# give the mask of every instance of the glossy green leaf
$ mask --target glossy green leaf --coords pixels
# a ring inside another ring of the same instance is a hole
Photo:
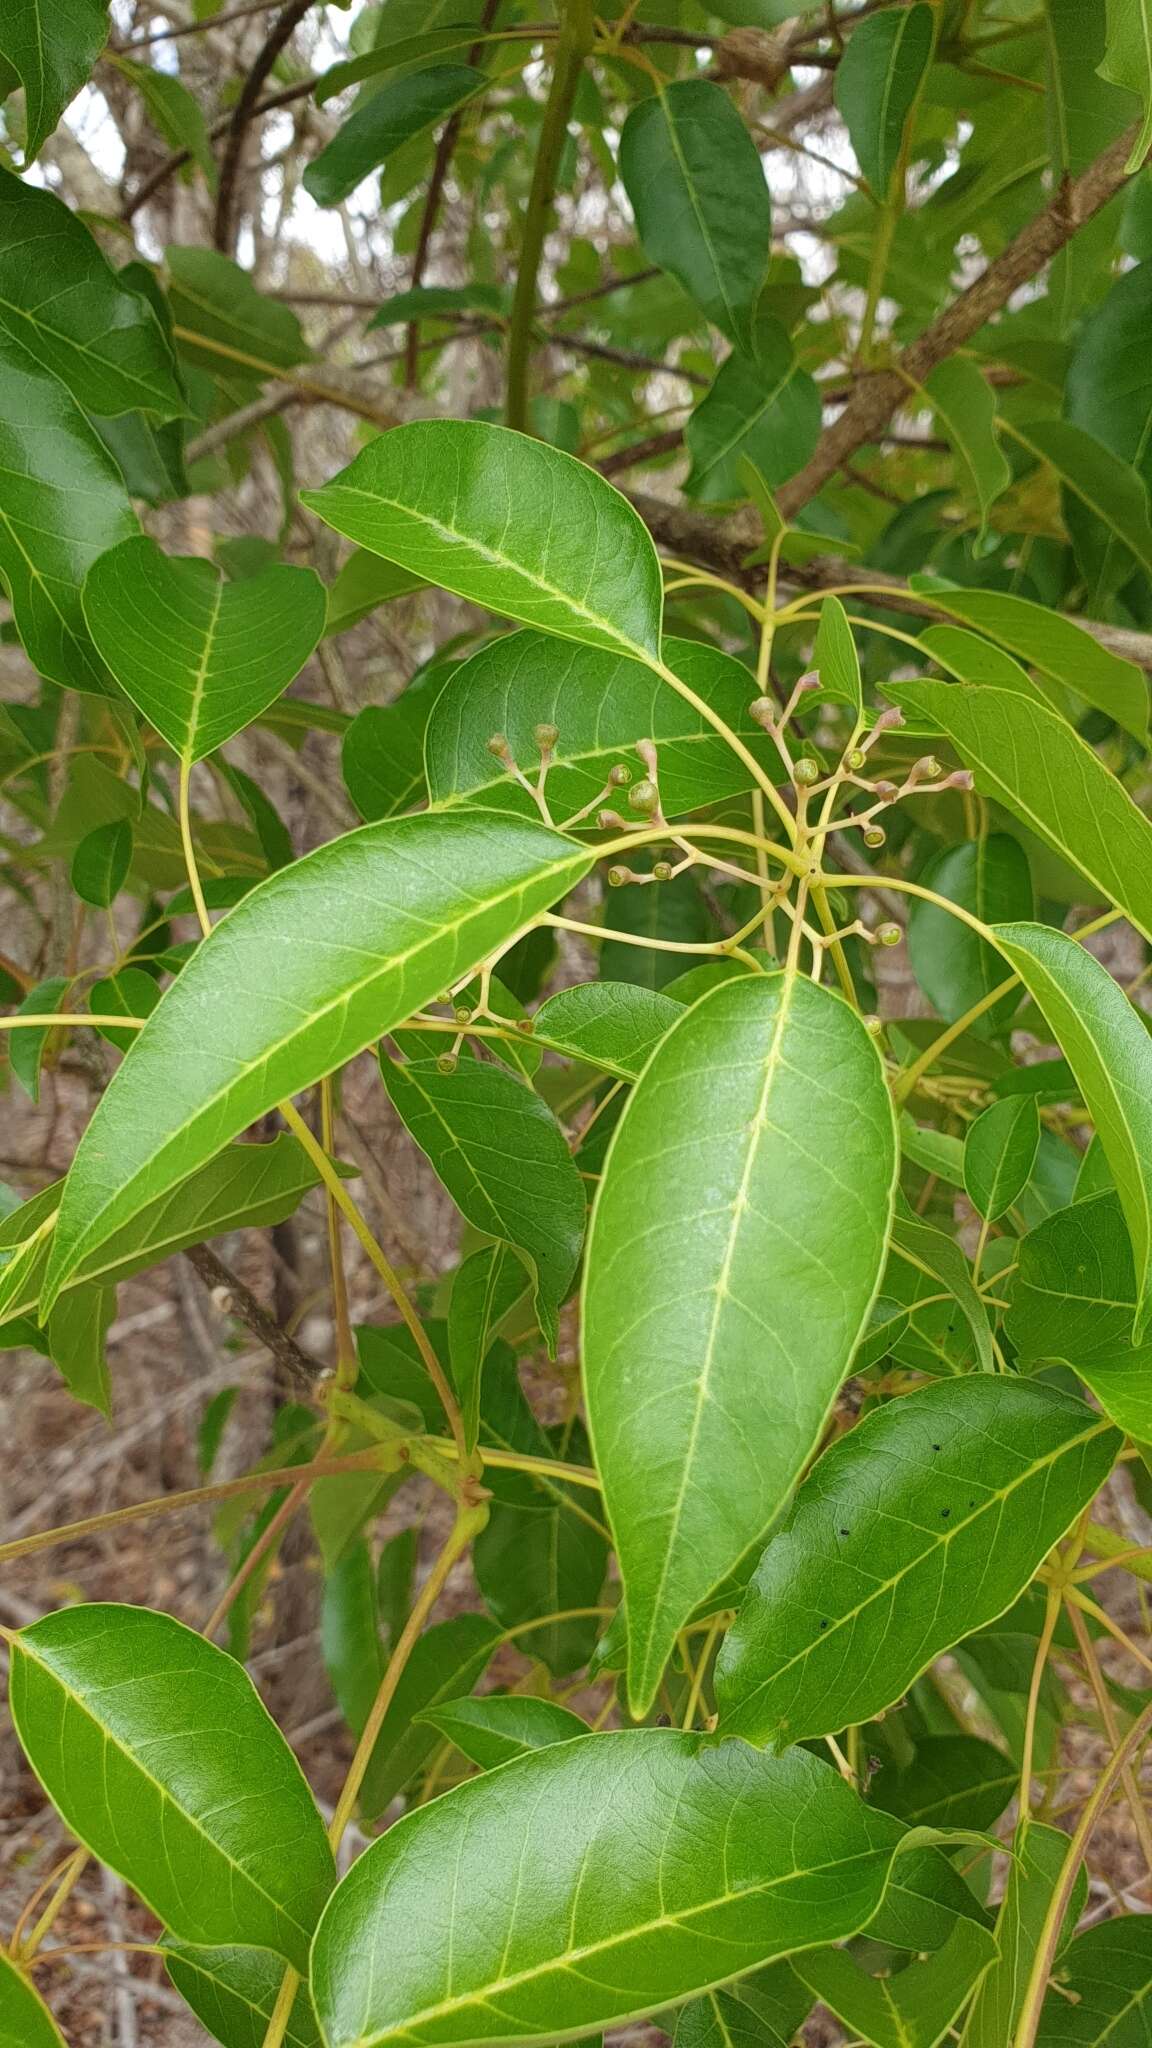
[[[1009,486],[1012,472],[996,437],[996,398],[981,368],[971,359],[953,355],[936,365],[923,386],[943,435],[951,443],[962,493],[978,512],[980,534],[986,532],[990,508]]]
[[[903,1112],[900,1118],[900,1140],[903,1155],[924,1171],[957,1187],[963,1187],[964,1141],[950,1134],[916,1124],[908,1112]]]
[[[268,1949],[303,1971],[312,1928],[335,1875],[324,1829],[298,1764],[264,1708],[248,1676],[232,1658],[169,1616],[138,1608],[95,1604],[62,1610],[19,1632],[11,1644],[11,1708],[24,1753],[70,1829],[100,1859],[124,1877],[179,1939],[204,1944],[227,1942]]]
[[[429,814],[360,828],[268,878],[239,904],[198,948],[141,1032],[102,1098],[76,1153],[63,1194],[46,1291],[48,1304],[78,1266],[152,1201],[172,1189],[278,1101],[308,1086],[394,1027],[564,893],[587,871],[589,855],[543,827],[506,819],[494,834],[490,815],[476,811],[448,817]]]
[[[389,1705],[362,1786],[360,1800],[362,1811],[369,1819],[379,1817],[419,1771],[437,1745],[437,1731],[422,1718],[426,1711],[469,1690],[481,1676],[499,1640],[499,1631],[487,1617],[468,1612],[429,1628],[416,1642]]]
[[[995,1929],[1000,1955],[983,1980],[961,2036],[962,2048],[1001,2048],[1013,2039],[1046,1915],[1068,1848],[1068,1838],[1058,1829],[1033,1822],[1017,1829],[1008,1870],[1007,1883]]]
[[[729,1990],[714,1989],[680,2007],[673,2037],[674,2048],[786,2048],[811,2007],[811,1995],[785,1962],[771,1967],[749,1980],[739,1980]],[[754,1988],[763,1977],[772,1980],[779,1976],[784,1981],[777,1995],[760,1998]]]
[[[801,470],[815,448],[821,425],[820,391],[811,375],[796,362],[792,341],[780,322],[760,320],[754,333],[755,357],[735,350],[721,366],[709,391],[691,414],[684,431],[684,442],[693,460],[685,494],[706,503],[746,497],[742,465],[753,462],[768,489],[774,489]]]
[[[1055,712],[1014,692],[985,686],[917,682],[888,684],[885,693],[906,710],[923,717],[952,741],[965,764],[975,771],[979,790],[997,799],[1088,878],[1106,900],[1115,903],[1147,937],[1152,937],[1152,826],[1101,760]]]
[[[105,1339],[116,1312],[116,1288],[89,1284],[65,1292],[48,1317],[45,1348],[76,1399],[94,1407],[108,1419],[111,1414],[111,1386],[105,1355]]]
[[[549,1699],[517,1694],[491,1694],[481,1697],[468,1696],[429,1710],[418,1718],[430,1724],[482,1770],[492,1769],[528,1752],[589,1734],[588,1724],[569,1709]]]
[[[0,1953],[0,2048],[64,2048],[63,2040],[50,2013],[40,1998],[31,1981],[6,1954]]]
[[[610,1546],[594,1511],[599,1505],[590,1491],[550,1483],[494,1501],[487,1525],[477,1538],[472,1552],[476,1580],[487,1607],[504,1628],[519,1628],[527,1622],[538,1624],[520,1638],[521,1647],[560,1677],[582,1668],[593,1651],[601,1619],[592,1611],[601,1605]],[[554,1456],[562,1451],[579,1462],[588,1462],[583,1430],[540,1432],[536,1442],[533,1429],[518,1430],[513,1438],[537,1455]],[[485,1418],[484,1441],[501,1434],[490,1409]]]
[[[443,1074],[435,1060],[399,1064],[385,1060],[380,1067],[390,1099],[468,1222],[488,1235],[512,1244],[529,1262],[535,1274],[537,1311],[549,1348],[555,1348],[557,1314],[572,1285],[583,1235],[586,1205],[583,1187],[558,1123],[543,1100],[499,1066],[463,1060],[453,1073]]]
[[[1098,1924],[1077,1937],[1065,1953],[1058,1971],[1059,1990],[1051,1990],[1043,2010],[1037,2035],[1037,2048],[1145,2048],[1152,2018],[1152,1925],[1145,1916],[1128,1915]]]
[[[1126,165],[1128,173],[1136,172],[1145,161],[1152,138],[1152,0],[1107,0],[1107,38],[1105,56],[1099,68],[1103,77],[1135,94],[1140,102],[1140,126]]]
[[[685,79],[663,88],[632,108],[621,135],[619,169],[647,258],[676,278],[712,323],[746,354],[755,354],[756,313],[771,247],[771,206],[763,166],[748,131],[725,91],[712,81]]]
[[[931,588],[932,602],[952,617],[957,617],[1009,650],[1030,667],[1068,688],[1113,719],[1144,744],[1148,733],[1149,702],[1147,677],[1136,665],[1103,646],[1073,621],[1053,611],[1006,592],[974,589]]]
[[[778,1515],[819,1434],[870,1312],[883,1264],[897,1161],[892,1108],[873,1042],[843,1000],[805,979],[774,974],[727,981],[696,1004],[662,1041],[630,1099],[613,1138],[590,1229],[584,1299],[584,1375],[589,1424],[628,1601],[630,1702],[635,1713],[647,1710],[676,1636],[693,1610]]]
[[[100,909],[110,906],[124,885],[131,862],[133,846],[133,832],[127,819],[119,819],[98,826],[78,844],[71,866],[71,881],[74,892],[85,902]]]
[[[163,1945],[164,1962],[171,1982],[210,2034],[226,2048],[262,2048],[283,1982],[284,1966],[267,1952],[240,1948],[187,1946],[168,1939]],[[284,2048],[323,2048],[306,1986],[300,1986],[284,2034]]]
[[[184,414],[187,408],[168,340],[149,298],[123,284],[78,216],[50,191],[21,180],[0,167],[0,334],[21,369],[48,373],[59,379],[84,410],[111,417],[140,408],[166,419]]]
[[[185,761],[199,761],[249,724],[284,692],[310,655],[323,630],[326,600],[323,586],[310,570],[277,565],[254,577],[227,583],[216,566],[198,557],[169,557],[150,539],[140,535],[104,555],[88,572],[83,595],[85,617],[96,648],[130,699]]]
[[[1119,1436],[1086,1404],[1035,1383],[983,1375],[931,1385],[875,1411],[825,1452],[801,1487],[786,1523],[767,1545],[747,1599],[724,1643],[716,1671],[722,1731],[776,1747],[863,1722],[898,1700],[934,1657],[1006,1609],[1106,1478],[1120,1444]]]
[[[891,1291],[901,1266],[914,1276],[918,1284],[896,1291],[912,1305],[912,1327],[930,1342],[932,1325],[924,1324],[914,1304],[925,1295],[937,1297],[942,1288],[953,1300],[939,1305],[939,1316],[946,1338],[947,1370],[956,1370],[958,1365],[976,1364],[983,1371],[992,1371],[994,1362],[987,1311],[976,1290],[966,1255],[953,1238],[909,1215],[898,1213],[892,1224],[890,1254],[883,1282],[884,1291]],[[971,1350],[958,1342],[957,1311],[968,1327]]]
[[[440,125],[491,83],[486,73],[466,64],[433,64],[390,82],[358,106],[304,171],[303,184],[313,200],[321,207],[336,207],[372,172],[383,168],[393,153],[416,136]]]
[[[997,944],[1041,1008],[1075,1074],[1113,1174],[1132,1243],[1137,1285],[1134,1335],[1138,1338],[1146,1331],[1152,1308],[1149,1292],[1152,1282],[1152,1037],[1118,984],[1086,947],[1050,927],[1024,924],[997,927]]]
[[[312,1989],[327,2048],[374,2048],[399,2031],[423,2044],[555,2040],[635,2019],[797,1948],[848,1936],[869,1921],[882,1898],[898,1834],[897,1824],[865,1807],[829,1767],[802,1751],[774,1761],[735,1743],[709,1748],[673,1730],[632,1730],[555,1745],[468,1782],[402,1821],[365,1852],[338,1889],[318,1931],[313,1956]]]
[[[883,1769],[870,1781],[869,1798],[911,1826],[924,1826],[941,1830],[984,1831],[991,1828],[1017,1793],[1020,1773],[1012,1760],[985,1740],[966,1734],[925,1736],[918,1738],[911,1763],[900,1769]]]
[[[342,747],[341,766],[348,792],[362,819],[373,822],[402,814],[420,803],[425,794],[424,742],[429,713],[435,693],[410,687],[387,706],[366,705],[348,727]]]
[[[479,1430],[484,1365],[499,1323],[524,1292],[527,1278],[523,1265],[507,1244],[498,1242],[481,1248],[464,1259],[454,1275],[448,1313],[449,1352],[454,1386],[458,1395],[467,1449],[474,1450]]]
[[[358,548],[353,551],[338,573],[328,592],[325,636],[343,632],[371,613],[378,605],[426,587],[424,579],[389,562],[367,550]]]
[[[842,601],[833,595],[823,598],[812,655],[812,664],[819,676],[821,697],[846,704],[859,716],[863,708],[860,664],[851,628]]]
[[[18,81],[25,92],[26,160],[30,162],[57,125],[64,110],[86,82],[108,36],[108,0],[6,0],[0,27],[0,96]]]
[[[910,960],[918,984],[945,1021],[954,1022],[1006,980],[1004,964],[996,949],[960,920],[931,902],[909,897],[907,932]],[[933,856],[917,880],[989,925],[1033,916],[1033,887],[1027,856],[1017,840],[1007,833],[991,833],[980,839],[957,841]],[[1018,1005],[1019,994],[1011,993],[1000,1000],[973,1028],[1002,1026]]]
[[[852,35],[836,72],[835,103],[845,122],[858,163],[878,199],[885,200],[901,152],[908,120],[916,103],[932,53],[934,38],[933,9],[919,2],[909,7],[885,10],[860,23],[864,35]]]
[[[1006,1328],[1022,1368],[1061,1361],[1070,1365],[1092,1390],[1111,1419],[1137,1441],[1152,1439],[1152,1346],[1131,1342],[1138,1293],[1131,1242],[1117,1193],[1110,1189],[1054,1212],[1020,1241]]]
[[[1011,437],[1052,467],[1064,488],[1109,531],[1108,543],[1131,571],[1132,560],[1152,574],[1152,533],[1146,484],[1136,470],[1088,431],[1069,420],[1038,420],[1019,427],[1013,422]],[[1074,528],[1073,539],[1080,545],[1079,531]]]
[[[272,1226],[293,1213],[306,1191],[317,1184],[316,1170],[293,1136],[283,1133],[267,1144],[232,1144],[175,1189],[160,1198],[80,1264],[63,1291],[92,1282],[112,1285],[191,1245],[243,1227]],[[23,1242],[59,1203],[63,1181],[56,1183],[0,1221],[0,1266],[5,1251]],[[48,1248],[44,1240],[39,1261],[26,1271],[19,1291],[9,1290],[6,1273],[0,1285],[6,1313],[26,1313],[36,1308]]]
[[[59,380],[28,365],[26,353],[14,351],[9,336],[0,333],[0,376],[4,390],[3,416],[0,420],[0,571],[10,599],[17,630],[33,665],[49,680],[99,695],[111,691],[111,680],[92,643],[82,613],[81,588],[90,564],[104,551],[136,532],[137,526],[120,471],[93,427]]]
[[[969,1128],[964,1153],[965,1189],[975,1209],[986,1222],[995,1223],[1013,1207],[1031,1177],[1040,1141],[1039,1113],[1034,1096],[1012,1095],[991,1104]]]
[[[371,550],[493,611],[562,637],[645,659],[659,659],[662,583],[655,549],[636,513],[612,486],[574,458],[520,434],[479,421],[421,420],[381,435],[326,487],[300,495],[330,526]]]
[[[997,1953],[990,1933],[973,1920],[960,1920],[943,1949],[889,1975],[872,1976],[843,1949],[824,1948],[798,1958],[795,1968],[809,1989],[843,2021],[853,2037],[876,2048],[935,2048],[950,2036],[952,2025]]]
[[[461,285],[421,285],[390,295],[368,323],[369,331],[395,326],[425,317],[443,317],[466,312],[496,313],[506,316],[509,310],[509,292],[499,286],[477,282]]]
[[[534,1039],[551,1049],[585,1061],[623,1079],[634,1080],[669,1029],[683,1015],[683,1005],[657,990],[603,980],[563,989],[540,1006],[534,1017]]]
[[[39,1102],[41,1079],[44,1062],[53,1033],[53,1028],[28,1025],[5,1035],[9,1041],[7,1046],[11,1073],[35,1104]],[[14,1014],[40,1015],[55,1013],[66,999],[69,983],[65,978],[54,976],[33,986],[17,1007]]]
[[[696,876],[688,871],[662,884],[611,889],[602,908],[602,923],[608,931],[632,936],[604,939],[599,952],[599,974],[603,981],[641,986],[658,992],[682,977],[679,954],[635,941],[659,941],[666,949],[670,943],[696,945],[711,938],[712,922]],[[643,855],[637,865],[648,867]]]
[[[752,786],[752,775],[706,718],[639,662],[587,647],[558,646],[543,633],[521,632],[492,643],[455,670],[428,716],[425,750],[429,792],[433,806],[448,807],[465,799],[528,816],[536,814],[533,800],[488,748],[493,736],[506,738],[514,763],[533,781],[541,765],[536,729],[543,721],[558,731],[545,787],[549,806],[559,821],[602,798],[609,808],[626,810],[626,789],[606,787],[610,770],[621,765],[637,780],[642,771],[634,750],[638,739],[655,743],[664,815],[673,817],[740,793]],[[663,656],[672,670],[732,728],[768,770],[781,772],[776,752],[747,712],[756,687],[744,664],[708,644],[667,638]]]
[[[341,1711],[355,1735],[361,1734],[385,1670],[379,1627],[376,1570],[366,1543],[356,1540],[325,1575],[321,1608],[321,1648],[324,1664]]]

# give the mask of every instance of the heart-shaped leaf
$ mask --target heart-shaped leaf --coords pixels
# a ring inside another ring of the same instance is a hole
[[[772,973],[725,982],[685,1013],[653,1054],[625,1110],[607,1158],[589,1235],[584,1302],[584,1373],[590,1428],[628,1601],[630,1703],[635,1714],[646,1712],[677,1634],[693,1610],[770,1525],[811,1453],[869,1314],[883,1265],[897,1163],[893,1113],[874,1043],[843,999],[803,978]]]
[[[214,564],[197,557],[169,557],[150,539],[141,535],[104,554],[89,571],[83,591],[84,614],[95,646],[129,698],[186,762],[201,760],[250,723],[283,693],[307,660],[323,631],[327,604],[323,586],[311,571],[278,564],[257,576],[228,584]]]

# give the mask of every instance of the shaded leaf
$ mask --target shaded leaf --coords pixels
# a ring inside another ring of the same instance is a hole
[[[1036,2048],[1143,2048],[1152,2009],[1152,1926],[1146,1917],[1127,1915],[1090,1928],[1071,1943],[1059,1967],[1058,1980],[1064,1995],[1051,1991],[1041,2014]]]
[[[1006,979],[1003,960],[994,947],[950,913],[923,899],[909,898],[907,933],[910,960],[917,982],[945,1022],[955,1022]],[[980,839],[958,841],[935,854],[917,878],[921,883],[991,925],[1034,915],[1034,893],[1027,855],[1017,840],[1007,833],[991,833]],[[1019,994],[1011,991],[974,1024],[973,1029],[1000,1027],[1019,1004]]]
[[[911,1826],[984,1831],[991,1827],[1018,1792],[1019,1772],[1012,1760],[988,1742],[968,1734],[924,1736],[917,1739],[913,1760],[901,1769],[883,1769],[872,1779],[868,1794],[873,1801]]]
[[[848,618],[841,600],[833,595],[822,600],[817,632],[813,648],[812,663],[819,677],[821,698],[846,703],[859,717],[863,708],[860,663]]]
[[[108,0],[26,0],[6,0],[0,27],[0,96],[18,80],[25,92],[26,158],[30,163],[57,125],[64,110],[87,81],[108,36]],[[4,66],[14,75],[10,83],[3,75]]]
[[[952,2025],[995,1956],[995,1943],[986,1929],[971,1920],[959,1920],[944,1948],[891,1974],[873,1977],[843,1949],[825,1948],[797,1959],[796,1970],[810,1990],[844,2022],[854,2036],[876,2048],[934,2048],[951,2034]]]
[[[1137,171],[1145,161],[1152,138],[1152,5],[1149,0],[1107,0],[1107,40],[1105,56],[1099,68],[1103,77],[1135,94],[1140,102],[1141,124],[1125,168],[1130,173]]]
[[[486,73],[466,64],[434,64],[394,80],[360,104],[303,172],[303,184],[314,201],[321,207],[336,207],[373,171],[383,168],[392,153],[417,136],[439,125],[492,82]]]
[[[9,1062],[12,1074],[34,1103],[39,1103],[42,1070],[54,1027],[29,1025],[7,1033]],[[66,997],[70,982],[61,977],[52,977],[32,987],[14,1011],[15,1016],[51,1014],[59,1010]]]
[[[961,2036],[962,2048],[1000,2048],[1012,2040],[1050,1900],[1068,1850],[1068,1838],[1059,1829],[1031,1822],[1016,1829],[1006,1888],[995,1931],[1000,1954],[982,1983]]]
[[[418,1772],[437,1745],[437,1731],[423,1719],[417,1719],[434,1706],[468,1691],[482,1674],[499,1640],[499,1630],[484,1616],[469,1612],[433,1626],[417,1640],[390,1702],[364,1778],[359,1801],[367,1818],[378,1818]]]
[[[119,819],[98,826],[79,842],[72,860],[70,875],[73,890],[87,904],[102,908],[110,906],[124,885],[132,859],[133,835],[129,820]]]
[[[522,1754],[589,1734],[588,1724],[578,1715],[552,1700],[517,1694],[490,1694],[479,1698],[470,1696],[430,1709],[417,1718],[430,1724],[481,1770],[490,1770]]]
[[[684,441],[693,462],[685,493],[706,503],[746,497],[742,464],[752,461],[770,490],[785,482],[803,467],[815,448],[821,425],[821,394],[812,376],[797,364],[791,340],[779,321],[760,319],[755,330],[755,357],[735,350],[721,366],[709,391],[692,413],[684,429]]]
[[[965,1189],[975,1209],[986,1222],[996,1222],[1013,1207],[1031,1177],[1040,1141],[1040,1120],[1035,1098],[1027,1095],[1011,1095],[990,1105],[969,1128],[964,1155]]]
[[[989,510],[1011,483],[1011,470],[996,437],[996,399],[980,367],[970,359],[954,356],[938,363],[928,376],[924,388],[939,425],[955,454],[962,491],[979,513],[979,532],[986,532]]]
[[[163,1944],[164,1961],[171,1982],[212,2037],[228,2048],[261,2048],[285,1977],[283,1966],[270,1954],[253,1949],[186,1946],[170,1939]],[[301,1986],[293,2005],[284,2037],[285,2048],[323,2048],[306,1986]]]
[[[933,48],[934,34],[932,8],[919,4],[879,12],[858,24],[865,33],[851,37],[836,72],[835,103],[845,122],[857,161],[878,199],[885,199],[901,152],[907,121],[916,103]]]
[[[628,1080],[636,1079],[656,1046],[683,1012],[683,1005],[659,991],[630,984],[602,980],[561,990],[539,1007],[534,1018],[534,1041]]]
[[[376,1570],[366,1543],[355,1540],[324,1576],[320,1627],[322,1659],[343,1716],[355,1734],[361,1734],[383,1677],[385,1667],[378,1622]]]
[[[934,606],[986,634],[1043,675],[1068,688],[1133,734],[1143,744],[1147,742],[1149,709],[1148,682],[1141,669],[1104,646],[1072,619],[1012,594],[994,590],[939,588],[933,583],[930,593]]]
[[[7,1954],[0,1953],[0,2048],[64,2048],[63,2040],[47,2007],[43,2004],[30,1979]]]
[[[522,1264],[507,1244],[486,1245],[463,1260],[453,1278],[448,1317],[449,1349],[453,1382],[459,1399],[467,1449],[474,1449],[479,1429],[484,1365],[498,1325],[524,1291],[526,1275]]]

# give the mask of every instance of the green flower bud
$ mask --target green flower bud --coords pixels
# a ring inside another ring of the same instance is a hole
[[[626,764],[617,763],[608,771],[607,782],[610,787],[627,787],[632,781],[632,771]]]
[[[864,1027],[873,1038],[878,1038],[882,1036],[885,1028],[883,1020],[875,1014],[863,1016],[862,1020]]]
[[[556,746],[559,736],[558,729],[553,723],[543,722],[534,727],[534,739],[541,751],[549,751]]]
[[[511,752],[507,738],[502,734],[493,734],[486,743],[487,751],[498,759],[507,760],[511,759]]]
[[[870,848],[880,848],[886,843],[886,834],[884,828],[878,824],[874,823],[864,827],[862,835],[864,844]]]
[[[867,759],[866,751],[858,746],[849,751],[846,757],[846,764],[852,771],[858,771],[865,766]]]
[[[658,882],[668,882],[672,877],[672,868],[669,862],[661,860],[655,863],[652,871],[654,879]]]
[[[469,1006],[462,1004],[454,1008],[454,1019],[457,1024],[464,1025],[470,1021],[473,1012]]]
[[[657,786],[649,777],[643,777],[629,789],[627,801],[630,809],[643,816],[652,817],[660,810],[660,798]]]
[[[450,1076],[456,1072],[458,1064],[457,1056],[450,1054],[443,1054],[438,1057],[436,1062],[438,1071],[441,1075]]]
[[[874,936],[879,943],[887,947],[892,947],[897,945],[901,942],[903,935],[901,927],[891,920],[876,927]]]
[[[628,872],[624,867],[614,866],[607,870],[607,880],[610,887],[617,888],[624,886],[629,879]]]
[[[797,787],[810,787],[818,781],[820,776],[820,765],[816,760],[810,757],[801,757],[795,764],[793,780]]]

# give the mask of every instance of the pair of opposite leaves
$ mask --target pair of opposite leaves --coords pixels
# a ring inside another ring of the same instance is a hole
[[[897,1156],[881,1063],[859,1020],[827,991],[774,978],[717,991],[664,1042],[623,1119],[591,1235],[586,1292],[586,1366],[592,1434],[629,1597],[631,1703],[646,1708],[679,1627],[768,1526],[811,1450],[872,1306],[885,1254]],[[258,887],[183,971],[102,1102],[65,1188],[46,1293],[49,1298],[80,1257],[278,1100],[307,1086],[393,1027],[564,894],[592,865],[589,851],[540,825],[479,814],[411,817],[346,835]],[[473,422],[418,422],[382,437],[311,501],[338,530],[419,575],[528,624],[660,667],[661,583],[655,549],[634,512],[608,484],[573,459],[508,431]],[[1126,1210],[1145,1299],[1151,1246],[1152,1142],[1148,1041],[1118,988],[1092,958],[1057,933],[1019,925],[996,940],[1051,1017],[1097,1121]],[[795,1300],[805,1301],[804,1355],[791,1343]],[[645,1472],[643,1516],[635,1495],[639,1455]],[[1068,738],[1104,777],[1097,758],[1069,732]]]

